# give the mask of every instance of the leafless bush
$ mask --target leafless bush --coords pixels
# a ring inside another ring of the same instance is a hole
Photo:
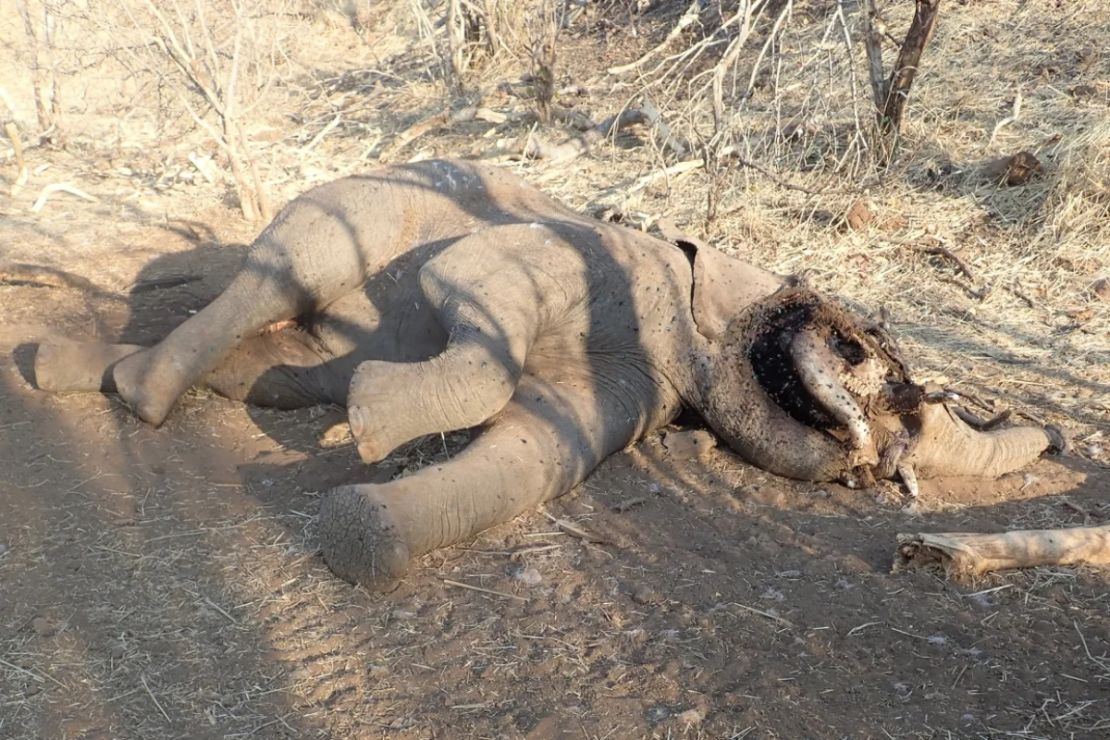
[[[882,27],[882,13],[898,12],[898,23],[886,22],[886,28],[896,28],[905,11],[889,2],[880,12],[874,1],[819,3],[796,0],[740,0],[710,4],[692,0],[663,39],[632,62],[609,69],[610,74],[639,83],[689,139],[702,141],[708,158],[728,154],[734,162],[762,159],[775,170],[828,170],[851,175],[885,166],[904,114],[908,93],[936,14],[936,0],[922,0],[897,60],[888,73],[884,70],[878,27]],[[816,21],[825,25],[821,40],[815,45],[806,27]],[[867,109],[877,109],[877,116],[866,115]]]
[[[15,4],[21,18],[30,51],[30,67],[37,121],[44,136],[52,132],[56,137],[59,114],[59,98],[57,90],[57,77],[54,58],[55,32],[57,17],[57,0],[42,0],[36,5],[26,0],[16,0]]]
[[[545,124],[551,121],[551,107],[554,100],[555,89],[556,44],[560,26],[559,10],[555,0],[542,0],[537,14],[530,26],[529,52],[530,68],[534,89],[535,101],[539,118]]]
[[[112,76],[118,87],[104,96],[113,106],[129,105],[129,117],[148,114],[156,121],[161,138],[153,143],[182,138],[194,127],[204,132],[225,156],[243,215],[249,220],[269,219],[272,214],[256,155],[245,128],[279,75],[279,69],[284,60],[284,39],[276,21],[290,9],[283,3],[264,2],[264,0],[86,0],[84,3],[58,4],[57,12],[67,25],[66,62],[80,71],[81,65],[108,63],[106,59],[127,71]],[[59,95],[48,99],[55,123],[59,114]],[[121,98],[125,83],[136,99],[127,103]],[[53,61],[40,56],[35,63],[42,71]],[[44,13],[54,12],[51,4],[58,0],[42,0]],[[118,134],[123,139],[132,135],[133,126]]]
[[[499,60],[506,57],[532,59],[533,49],[550,35],[552,42],[546,49],[553,62],[555,36],[548,33],[549,21],[561,16],[555,9],[563,0],[445,0],[441,3],[431,0],[410,0],[409,4],[421,39],[431,39],[435,42],[443,79],[455,93],[461,93],[467,85],[469,76],[476,62]],[[442,36],[438,30],[442,24]]]
[[[241,124],[252,102],[261,99],[260,92],[273,83],[273,57],[277,52],[272,39],[259,39],[256,19],[261,6],[246,0],[233,0],[223,7],[197,0],[189,7],[181,2],[157,3],[153,0],[132,0],[122,5],[133,28],[142,38],[143,44],[131,50],[138,62],[146,62],[151,70],[170,81],[179,103],[227,156],[243,215],[249,220],[270,220],[272,212],[251,147]],[[213,115],[218,123],[210,122]]]

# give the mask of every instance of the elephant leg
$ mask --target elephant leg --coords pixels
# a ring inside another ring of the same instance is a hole
[[[281,408],[297,408],[329,402],[342,403],[347,383],[345,378],[334,377],[326,368],[327,358],[315,350],[294,332],[282,331],[250,338],[235,348],[201,380],[201,384],[226,397],[254,405]],[[35,360],[35,382],[40,389],[52,392],[116,392],[113,369],[119,361],[148,348],[136,345],[92,342],[59,341],[40,344]]]
[[[339,241],[354,239],[345,232],[330,237],[320,231],[330,223],[325,218],[312,229],[301,222],[314,215],[311,208],[304,206],[287,208],[250,248],[245,263],[230,285],[206,307],[180,325],[158,344],[121,360],[112,371],[119,394],[143,420],[156,426],[163,422],[180,395],[214,369],[237,345],[254,336],[268,325],[318,311],[350,291],[357,289],[366,277],[366,265],[358,244],[348,244],[342,249],[321,250],[317,241],[328,238]]]
[[[495,275],[468,274],[468,268],[488,273],[491,265],[505,265],[504,261],[471,258],[464,263],[455,263],[445,270],[443,263],[429,262],[421,272],[421,287],[448,337],[446,348],[437,356],[417,363],[398,363],[370,360],[359,365],[353,376],[347,402],[350,425],[362,459],[368,463],[378,462],[400,445],[425,435],[478,426],[502,410],[512,397],[522,375],[526,356],[537,334],[542,309],[538,300],[521,300],[511,292],[499,289],[514,275],[510,265]]]
[[[326,562],[342,579],[383,590],[407,572],[412,558],[475,536],[485,529],[510,520],[567,491],[584,479],[603,459],[642,435],[645,420],[629,414],[627,403],[589,381],[542,380],[526,374],[506,409],[462,453],[443,465],[430,466],[404,478],[381,484],[358,484],[332,489],[323,499],[319,518],[319,534]]]
[[[114,366],[121,360],[145,348],[137,345],[59,340],[40,343],[34,359],[35,385],[42,390],[52,392],[93,392],[114,393],[116,389],[112,373]]]

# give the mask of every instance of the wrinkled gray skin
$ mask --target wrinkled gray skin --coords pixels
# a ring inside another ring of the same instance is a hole
[[[919,463],[919,473],[997,475],[1031,461],[1050,444],[1046,432],[1031,427],[979,433],[959,421],[945,405],[915,401],[908,410],[888,401],[910,379],[866,332],[824,317],[820,299],[761,269],[693,244],[676,245],[572,212],[506,171],[464,162],[431,161],[394,167],[321,185],[291,202],[256,240],[239,275],[219,297],[154,347],[76,343],[43,344],[36,359],[37,383],[46,390],[116,390],[145,421],[161,425],[184,390],[197,383],[250,403],[290,408],[325,402],[345,404],[361,458],[372,463],[422,435],[481,426],[479,436],[455,459],[388,483],[343,486],[326,493],[320,510],[320,534],[326,561],[342,578],[381,588],[395,582],[416,555],[463,540],[573,488],[607,456],[673,419],[683,404],[698,410],[731,446],[754,463],[779,474],[813,480],[892,475]],[[771,393],[758,377],[763,356],[783,381]],[[809,306],[784,328],[775,323],[795,304]],[[807,410],[784,410],[786,396],[804,400]],[[292,318],[299,326],[266,333],[265,328]]]

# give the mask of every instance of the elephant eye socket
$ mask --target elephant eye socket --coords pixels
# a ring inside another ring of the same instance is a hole
[[[832,339],[832,348],[838,355],[846,360],[850,365],[854,366],[858,365],[867,359],[867,355],[863,347],[855,340],[843,337],[838,331]]]

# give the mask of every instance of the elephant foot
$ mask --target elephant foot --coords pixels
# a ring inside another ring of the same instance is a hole
[[[112,370],[112,375],[117,392],[138,417],[156,427],[164,422],[177,400],[188,387],[178,387],[176,380],[177,373],[168,370],[151,349],[130,355],[119,361]]]
[[[57,341],[40,344],[35,356],[35,385],[42,390],[52,392],[114,392],[116,388],[112,375],[113,366],[123,359],[144,349],[140,346],[124,344],[108,344],[96,342]]]
[[[398,446],[407,440],[401,440],[395,444],[383,438],[383,429],[374,429],[370,409],[362,406],[351,405],[348,409],[348,419],[352,436],[356,443],[359,456],[366,464],[372,464],[382,461]]]
[[[339,487],[331,490],[322,498],[318,530],[324,558],[329,567],[343,579],[376,591],[387,591],[408,571],[411,560],[410,549],[395,509],[390,509],[390,497],[383,492],[384,486],[365,484]]]

